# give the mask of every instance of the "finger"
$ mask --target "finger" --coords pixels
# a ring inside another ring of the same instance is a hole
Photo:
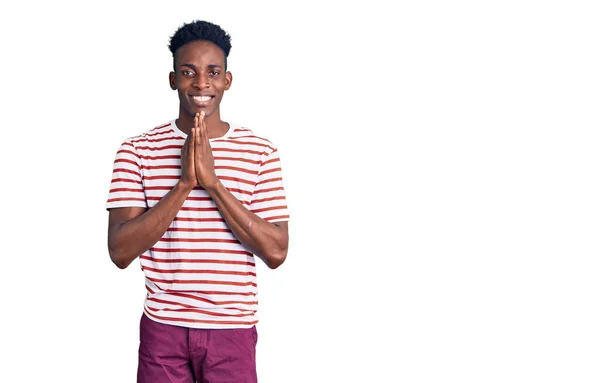
[[[202,131],[201,127],[203,123],[204,119],[205,112],[203,111],[197,114],[199,115],[197,127],[198,129],[198,140],[195,142],[198,143],[201,141],[202,137]]]
[[[206,122],[202,117],[200,128],[201,133],[203,141],[208,141],[208,136]]]
[[[193,145],[194,141],[194,134],[195,124],[190,131],[189,136],[188,136],[190,140],[190,145]],[[195,119],[196,121],[196,118]]]
[[[198,141],[198,128],[194,127],[192,127],[191,136],[191,140],[190,145],[192,146],[196,146],[196,142]]]
[[[191,148],[195,146],[196,136],[196,128],[194,127],[192,127],[190,133],[190,146]]]
[[[199,128],[201,119],[201,115],[200,113],[196,113],[195,122],[194,126],[192,129],[192,130],[194,133],[193,139],[192,143],[195,145],[198,143],[199,139]]]
[[[194,128],[192,128],[189,136],[190,140],[189,145],[188,143],[189,149],[188,147],[189,153],[190,163],[193,163],[195,155],[195,145],[194,145],[196,138],[196,129]]]

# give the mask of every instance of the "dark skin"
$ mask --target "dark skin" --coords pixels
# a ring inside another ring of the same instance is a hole
[[[225,188],[216,175],[214,168],[214,160],[209,139],[223,136],[230,126],[220,118],[220,105],[224,92],[230,88],[232,81],[232,73],[224,71],[225,61],[224,52],[217,46],[207,41],[195,41],[180,47],[175,53],[175,65],[176,71],[169,74],[169,82],[172,89],[177,90],[180,101],[179,117],[176,121],[178,128],[188,135],[182,149],[181,160],[182,174],[176,185],[150,210],[137,207],[112,208],[109,213],[108,246],[111,259],[118,267],[124,269],[141,254],[153,246],[167,230],[191,191],[198,185],[205,189],[216,205],[232,232],[244,246],[259,257],[270,268],[275,269],[286,260],[288,245],[288,222],[269,223],[248,210]]]

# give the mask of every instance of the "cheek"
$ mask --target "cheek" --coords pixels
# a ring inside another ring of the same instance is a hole
[[[178,88],[177,90],[178,94],[181,99],[186,98],[185,95],[184,89],[183,91],[181,88]]]
[[[228,82],[227,81],[225,78],[221,78],[217,81],[215,81],[215,84],[214,84],[217,89],[221,91],[225,90],[227,87]]]

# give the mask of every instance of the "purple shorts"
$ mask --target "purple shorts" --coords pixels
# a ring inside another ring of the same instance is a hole
[[[151,320],[143,313],[140,323],[140,338],[138,376],[138,383],[242,383],[257,383],[255,356],[257,337],[256,327],[235,329],[194,329],[164,324]]]

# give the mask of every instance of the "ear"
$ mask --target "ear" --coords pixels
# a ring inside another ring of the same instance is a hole
[[[176,90],[175,78],[175,74],[174,72],[170,72],[169,75],[169,83],[172,90]]]
[[[232,80],[232,73],[228,71],[225,75],[226,81],[225,90],[229,90],[230,86],[231,88]]]

